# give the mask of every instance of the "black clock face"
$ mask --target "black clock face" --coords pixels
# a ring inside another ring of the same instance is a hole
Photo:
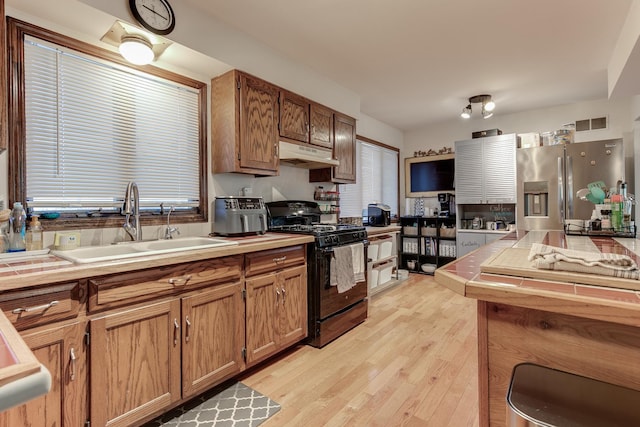
[[[129,5],[132,13],[137,21],[146,29],[156,34],[163,35],[169,34],[175,28],[175,17],[168,0],[129,0]]]

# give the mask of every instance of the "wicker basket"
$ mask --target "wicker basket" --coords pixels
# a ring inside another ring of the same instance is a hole
[[[454,227],[450,228],[441,228],[440,231],[440,237],[445,237],[452,238],[456,236],[456,228]]]
[[[436,236],[437,232],[437,228],[433,227],[422,227],[421,229],[421,233],[423,236],[427,236],[432,237]]]

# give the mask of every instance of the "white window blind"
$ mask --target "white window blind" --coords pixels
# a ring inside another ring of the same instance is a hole
[[[389,205],[392,215],[397,215],[398,211],[398,152],[373,144],[357,140],[357,151],[356,184],[345,184],[340,186],[340,217],[366,217],[368,204],[377,202]]]
[[[199,97],[198,90],[170,81],[122,67],[28,36],[25,41],[26,177],[26,194],[28,206],[36,211],[53,210],[117,209],[121,207],[127,183],[134,180],[139,187],[141,208],[158,208],[160,204],[186,207],[199,205],[200,186],[199,117]]]

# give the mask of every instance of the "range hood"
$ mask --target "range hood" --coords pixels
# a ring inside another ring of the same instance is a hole
[[[305,146],[283,141],[279,141],[279,158],[281,163],[302,168],[312,169],[323,168],[332,166],[336,166],[340,163],[335,159],[333,159],[331,150],[318,147]]]

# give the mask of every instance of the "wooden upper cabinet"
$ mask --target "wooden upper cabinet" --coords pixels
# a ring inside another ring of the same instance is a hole
[[[311,103],[310,110],[311,129],[310,130],[310,144],[332,149],[334,144],[333,132],[334,118],[333,111],[330,109],[315,103]]]
[[[339,161],[339,165],[331,168],[313,169],[309,171],[309,182],[356,183],[356,120],[348,116],[336,112],[334,115],[334,125],[333,129],[334,141],[334,157]]]
[[[287,91],[283,90],[280,93],[280,123],[279,130],[280,137],[306,143],[310,141],[310,122],[309,118],[310,112],[310,102],[305,98]]]
[[[278,153],[279,136],[278,127],[278,103],[279,89],[270,83],[236,70],[232,70],[212,80],[211,86],[212,100],[211,106],[212,114],[212,167],[214,173],[235,172],[263,175],[278,175]]]

